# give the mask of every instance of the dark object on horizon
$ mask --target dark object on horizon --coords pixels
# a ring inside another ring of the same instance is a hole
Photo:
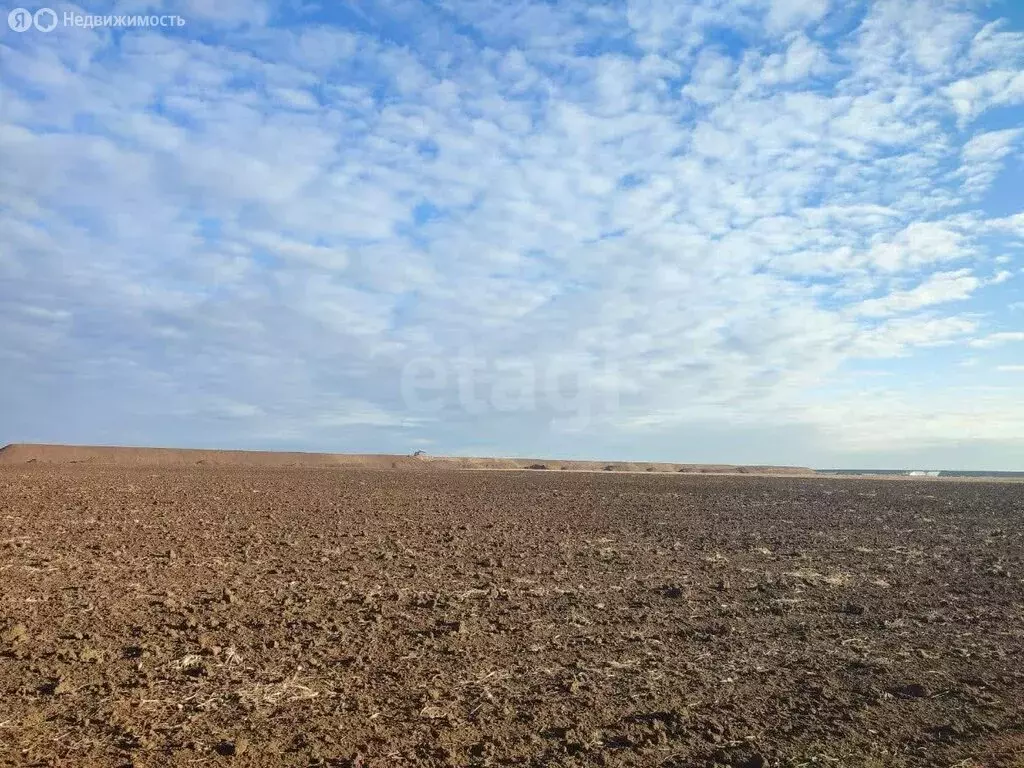
[[[546,465],[537,463],[538,464],[532,464],[526,467],[527,469],[536,470],[547,470],[548,468]]]

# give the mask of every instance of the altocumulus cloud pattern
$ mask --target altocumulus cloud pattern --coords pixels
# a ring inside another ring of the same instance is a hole
[[[178,13],[184,27],[1,32],[0,58],[0,439],[358,450],[462,452],[868,465],[884,463],[1013,468],[1024,462],[1024,309],[1021,288],[1024,229],[1024,12],[1013,2],[787,0],[584,2],[358,0],[317,5],[196,1],[51,7],[58,13]],[[430,409],[408,397],[409,361],[434,361]],[[540,379],[568,361],[563,391],[556,399]],[[533,396],[495,397],[513,381]],[[559,419],[569,406],[586,410],[587,419]]]

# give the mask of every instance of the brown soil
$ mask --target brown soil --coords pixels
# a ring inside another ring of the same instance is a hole
[[[1021,592],[1024,485],[1001,483],[554,472],[400,472],[369,470],[51,465],[35,462],[0,465],[0,763],[23,765],[454,766],[961,766],[1024,766],[1024,630]]]
[[[703,464],[616,462],[512,458],[428,456],[245,451],[24,444],[13,444],[0,449],[0,464],[26,464],[30,463],[73,464],[82,463],[127,466],[179,466],[183,465],[324,468],[407,469],[554,469],[573,471],[610,471],[631,472],[646,471],[712,473],[788,474],[813,474],[813,470],[800,467]]]

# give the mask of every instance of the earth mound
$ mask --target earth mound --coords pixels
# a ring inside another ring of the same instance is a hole
[[[600,461],[538,459],[534,458],[468,457],[430,456],[422,453],[411,455],[318,453],[104,446],[85,446],[42,444],[12,444],[0,449],[0,464],[88,464],[122,466],[181,466],[188,465],[315,468],[507,470],[538,470],[542,467],[567,471],[674,472],[709,474],[779,474],[790,475],[813,474],[810,468],[779,466],[756,466],[635,462],[618,462],[611,464]]]

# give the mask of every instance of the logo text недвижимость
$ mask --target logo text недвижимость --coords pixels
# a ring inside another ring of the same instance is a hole
[[[26,32],[33,28],[41,32],[50,32],[60,25],[65,27],[86,28],[181,27],[186,24],[185,18],[177,15],[80,14],[67,11],[60,16],[52,9],[43,7],[34,12],[21,8],[15,8],[8,13],[8,25],[15,32]]]

